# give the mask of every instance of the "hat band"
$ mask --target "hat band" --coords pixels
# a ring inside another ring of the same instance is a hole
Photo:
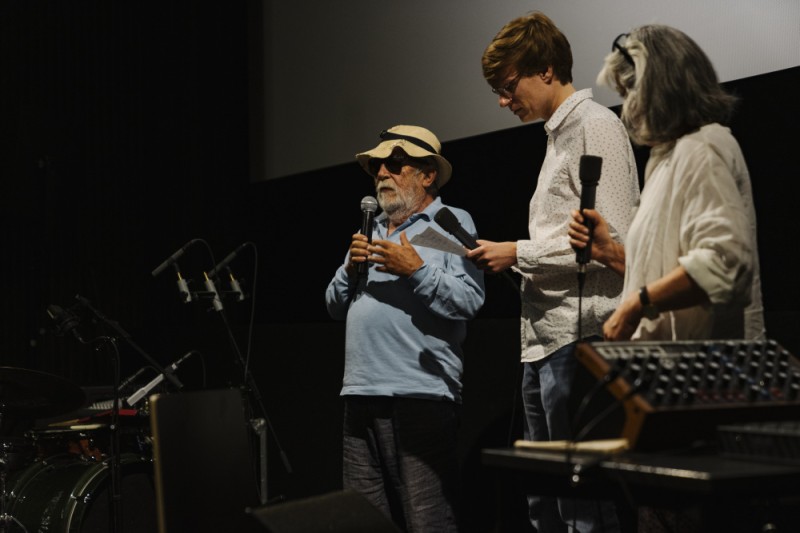
[[[410,136],[393,133],[388,131],[389,130],[385,130],[380,134],[380,138],[384,140],[404,140],[408,141],[417,146],[427,151],[438,155],[438,151],[433,148],[432,146],[417,138]]]

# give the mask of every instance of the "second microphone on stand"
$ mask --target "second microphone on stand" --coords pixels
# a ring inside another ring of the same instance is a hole
[[[228,282],[230,286],[230,290],[236,301],[242,301],[245,299],[245,295],[239,282],[229,265],[239,254],[243,250],[248,246],[256,247],[252,242],[248,241],[240,245],[211,270],[208,273],[208,277],[213,280],[218,276],[220,272],[224,269],[227,273]]]

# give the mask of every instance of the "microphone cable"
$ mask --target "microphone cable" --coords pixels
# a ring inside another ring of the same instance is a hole
[[[576,435],[575,442],[579,442],[584,437],[601,422],[616,410],[623,406],[626,401],[635,395],[640,393],[642,389],[646,387],[652,378],[651,372],[645,366],[640,374],[631,385],[630,389],[622,397],[608,405],[604,410],[599,413],[585,424]],[[624,373],[618,377],[624,377]]]
[[[589,391],[582,397],[581,402],[575,412],[570,427],[570,434],[577,435],[578,425],[582,416],[588,407],[589,404],[602,389],[620,376],[621,370],[615,361],[615,363],[602,378],[595,381]],[[573,441],[578,442],[581,440],[576,437]],[[582,433],[585,435],[585,431]]]

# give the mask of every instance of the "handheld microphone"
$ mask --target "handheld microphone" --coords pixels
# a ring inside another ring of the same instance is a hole
[[[372,243],[372,229],[374,217],[378,204],[377,200],[371,196],[366,196],[361,200],[362,221],[361,233],[367,237],[368,243]],[[359,277],[367,274],[369,265],[366,261],[357,265],[357,272]]]
[[[158,276],[161,272],[169,266],[177,261],[185,252],[189,247],[201,239],[192,239],[183,246],[169,257],[153,270],[151,274],[154,277]]]
[[[434,220],[443,228],[450,233],[465,247],[470,250],[477,248],[479,245],[469,232],[467,232],[459,222],[457,218],[447,207],[442,207],[434,216]],[[506,269],[499,274],[510,282],[515,291],[519,291],[519,285],[509,273]]]
[[[596,187],[600,179],[602,162],[602,158],[598,156],[588,155],[581,155],[579,175],[581,184],[580,209],[582,213],[584,209],[594,209],[595,203]],[[593,237],[594,224],[591,220],[585,219],[584,224],[589,228],[589,239],[586,245],[583,249],[576,250],[576,261],[579,265],[579,272],[585,272],[585,265],[590,262]]]
[[[471,250],[480,246],[472,235],[465,230],[456,217],[447,207],[443,207],[435,214],[434,219],[437,223],[447,231],[456,237],[456,238],[462,245]]]

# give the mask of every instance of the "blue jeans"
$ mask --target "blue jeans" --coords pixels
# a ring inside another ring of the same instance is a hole
[[[534,441],[571,440],[572,434],[569,400],[575,373],[579,364],[574,352],[577,343],[571,343],[559,349],[544,359],[530,363],[523,363],[522,397],[524,409],[524,439]],[[576,530],[581,533],[598,532],[620,532],[619,521],[612,503],[570,498],[557,498],[528,495],[529,515],[532,524],[538,531],[546,533],[568,531]]]
[[[402,528],[411,533],[457,532],[456,504],[459,486],[459,474],[457,453],[458,405],[450,401],[382,397],[346,396],[344,400],[343,486],[358,492]]]

